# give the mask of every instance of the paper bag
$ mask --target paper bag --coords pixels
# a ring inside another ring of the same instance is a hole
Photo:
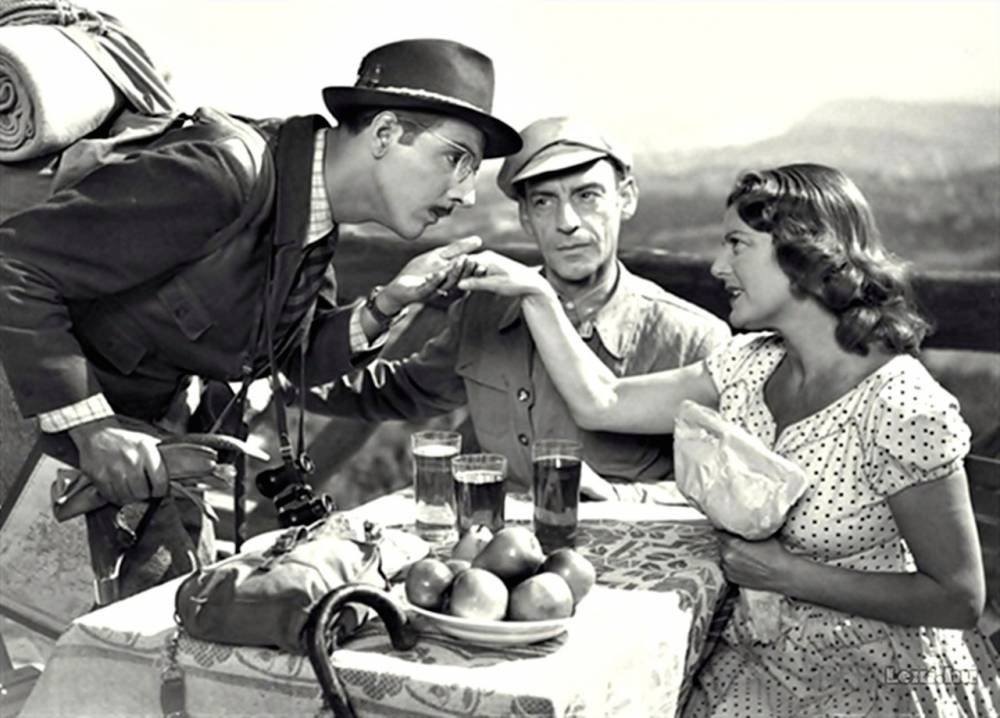
[[[738,425],[725,420],[718,412],[686,400],[681,406],[675,422],[674,439],[674,467],[678,490],[705,514],[714,526],[750,540],[761,540],[772,536],[783,524],[789,510],[809,486],[809,477],[801,467],[767,448],[761,441]],[[741,589],[737,612],[746,615],[753,639],[763,642],[774,641],[780,630],[781,596],[772,592]]]

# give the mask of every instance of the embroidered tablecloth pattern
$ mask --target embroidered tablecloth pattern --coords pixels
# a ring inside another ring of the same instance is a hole
[[[335,654],[334,662],[359,715],[429,716],[538,716],[673,715],[707,644],[712,616],[725,590],[714,534],[706,523],[661,520],[637,510],[635,520],[619,509],[615,518],[582,521],[579,548],[597,568],[598,585],[581,605],[566,634],[536,645],[495,647],[469,645],[444,635],[416,617],[421,636],[413,650],[394,652],[378,622],[371,624]],[[61,639],[22,716],[159,716],[160,671],[165,661],[165,644],[173,633],[173,599],[178,580],[78,619]],[[274,650],[209,644],[182,636],[177,655],[185,673],[188,712],[192,716],[311,716],[321,714],[321,694],[307,658]]]

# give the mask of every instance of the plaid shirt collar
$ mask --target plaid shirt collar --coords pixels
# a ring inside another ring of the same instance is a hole
[[[325,186],[323,168],[327,133],[325,128],[320,128],[315,135],[309,208],[309,221],[305,241],[306,245],[312,244],[330,233],[335,225]]]

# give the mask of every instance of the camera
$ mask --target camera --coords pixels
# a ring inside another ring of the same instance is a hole
[[[332,498],[324,494],[317,496],[304,478],[305,472],[295,464],[287,463],[279,467],[263,471],[258,474],[255,481],[258,491],[265,497],[271,500],[277,509],[279,523],[284,528],[294,526],[311,524],[330,515],[335,509]]]

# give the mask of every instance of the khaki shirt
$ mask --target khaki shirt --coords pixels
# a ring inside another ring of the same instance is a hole
[[[523,490],[531,486],[531,443],[540,438],[575,438],[583,443],[585,461],[601,476],[613,482],[656,482],[669,478],[672,472],[671,436],[618,434],[586,431],[577,427],[536,351],[517,299],[474,292],[451,305],[446,329],[405,360],[376,360],[365,369],[314,391],[310,407],[337,416],[358,416],[370,421],[428,418],[467,405],[481,450],[505,455],[508,460],[508,489]],[[730,333],[726,324],[710,313],[671,294],[620,266],[619,282],[607,302],[581,329],[588,347],[618,376],[644,374],[698,362],[729,341]]]

